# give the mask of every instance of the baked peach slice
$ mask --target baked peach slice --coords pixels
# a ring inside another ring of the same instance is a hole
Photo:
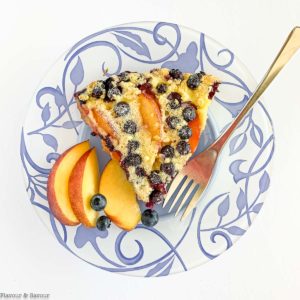
[[[141,214],[139,206],[136,199],[136,195],[132,185],[127,179],[124,170],[120,166],[118,162],[114,160],[110,160],[105,167],[101,176],[100,183],[99,192],[106,197],[107,202],[106,206],[104,210],[106,215],[118,226],[123,229],[129,231],[135,228],[139,222],[141,218]]]
[[[77,162],[84,153],[89,150],[90,146],[87,140],[81,143],[74,146],[62,153],[53,166],[48,178],[47,191],[47,195],[50,208],[53,214],[59,221],[65,225],[76,225],[80,223],[73,210],[71,204],[69,196],[69,179],[72,171]]]
[[[97,157],[95,148],[93,148],[84,153],[77,162],[72,171],[69,180],[69,196],[72,208],[76,216],[81,223],[87,227],[95,227],[98,216],[98,212],[97,212],[91,208],[90,203],[92,196],[98,193],[99,185],[99,173]]]
[[[95,109],[92,109],[92,113],[97,125],[100,130],[104,131],[104,134],[102,135],[108,135],[112,137],[112,138],[116,138],[116,132],[113,125],[110,123],[103,113]]]
[[[116,135],[117,135],[113,125],[109,123],[109,122],[105,116],[100,112],[94,109],[93,111],[92,109],[93,116],[96,121],[96,123],[98,127],[96,130],[97,131],[103,131],[99,133],[106,134],[104,135],[113,138],[111,139],[116,139]],[[115,151],[110,151],[106,146],[104,141],[103,140],[101,141],[103,150],[108,153],[111,157],[113,159],[115,159],[119,161],[121,160],[121,156],[119,152]]]
[[[160,142],[162,133],[162,119],[160,109],[158,104],[155,99],[151,95],[142,93],[139,96],[140,111],[143,121],[144,124],[148,129],[151,134],[153,140]]]
[[[198,146],[200,138],[201,131],[201,127],[199,115],[197,114],[195,119],[189,122],[188,125],[192,130],[192,135],[189,140],[190,148],[191,148],[191,152],[194,153],[196,150]]]

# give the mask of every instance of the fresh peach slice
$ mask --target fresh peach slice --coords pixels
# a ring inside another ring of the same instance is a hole
[[[142,92],[139,96],[140,110],[141,115],[143,120],[143,122],[150,132],[152,136],[152,139],[156,141],[160,141],[161,140],[162,130],[162,121],[160,109],[155,99],[147,94],[147,96],[145,96]]]
[[[111,137],[116,138],[116,133],[114,129],[112,124],[110,124],[106,117],[102,113],[95,109],[92,109],[92,113],[94,118],[96,122],[98,127],[100,128],[104,131],[106,135],[110,135]]]
[[[200,119],[198,113],[196,117],[196,118],[190,122],[189,122],[188,126],[192,129],[192,135],[189,140],[190,148],[191,148],[191,152],[193,153],[195,152],[197,148],[199,143],[201,130],[200,123]]]
[[[136,196],[132,185],[127,180],[124,170],[120,167],[118,162],[114,160],[110,160],[105,167],[101,176],[99,192],[105,196],[107,200],[107,204],[105,208],[105,212],[108,217],[118,226],[123,229],[129,231],[135,228],[139,222],[141,217],[140,209],[136,199]]]
[[[75,166],[70,176],[69,183],[69,196],[72,208],[76,216],[81,223],[87,227],[95,227],[98,214],[96,211],[91,208],[90,203],[92,196],[98,193],[99,183],[99,174],[97,157],[95,148],[93,148],[84,153],[78,161]]]
[[[75,165],[80,158],[90,147],[88,140],[72,147],[64,152],[58,159],[53,166],[48,178],[47,193],[48,200],[50,209],[55,217],[62,223],[66,225],[75,225],[79,224],[79,220],[74,213],[71,205],[68,190],[69,192],[69,179],[72,171]]]

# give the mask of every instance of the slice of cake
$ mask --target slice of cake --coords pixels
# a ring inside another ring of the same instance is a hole
[[[208,107],[219,85],[218,79],[211,75],[207,75],[203,72],[194,74],[184,73],[176,69],[155,69],[147,73],[127,72],[112,76],[103,81],[101,80],[90,83],[85,89],[74,94],[83,120],[91,127],[93,134],[98,134],[102,140],[103,148],[110,154],[113,159],[117,160],[126,172],[128,179],[133,185],[138,199],[146,202],[157,203],[163,200],[166,189],[166,185],[184,166],[197,147],[201,132],[205,128]]]

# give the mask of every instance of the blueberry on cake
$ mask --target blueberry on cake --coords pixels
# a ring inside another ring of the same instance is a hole
[[[168,69],[162,68],[143,73],[131,72],[126,71],[118,75],[114,75],[104,80],[99,80],[91,83],[81,91],[74,94],[82,118],[91,129],[94,135],[99,135],[102,141],[103,148],[110,154],[113,159],[117,160],[125,171],[128,179],[133,185],[138,199],[145,202],[156,203],[163,201],[166,190],[166,186],[185,165],[197,147],[201,133],[205,127],[208,108],[218,88],[219,82],[217,78],[202,72],[193,74],[183,73],[177,69]]]

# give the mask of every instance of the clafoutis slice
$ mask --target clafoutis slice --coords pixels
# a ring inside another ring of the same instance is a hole
[[[138,199],[147,202],[158,203],[163,200],[166,189],[166,185],[185,165],[198,145],[201,133],[204,129],[206,124],[208,108],[218,88],[220,82],[216,77],[201,72],[193,74],[183,73],[179,70],[162,68],[143,73],[132,72],[126,71],[118,75],[114,75],[104,80],[98,80],[91,83],[84,89],[75,93],[75,98],[83,120],[89,125],[93,133],[100,136],[104,148],[121,166],[125,171],[128,179],[132,184]]]

